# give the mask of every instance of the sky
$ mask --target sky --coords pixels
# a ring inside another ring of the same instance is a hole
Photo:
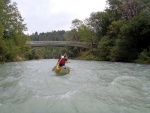
[[[29,30],[24,33],[27,34],[31,34],[36,32],[40,33],[45,32],[43,33],[50,32],[56,30],[56,31],[61,30],[66,30],[66,31],[71,29],[71,24],[74,19],[84,20],[87,18],[89,18],[91,13],[93,12],[104,11],[104,10],[106,6],[106,0],[12,0],[12,2],[16,2],[17,4],[18,9],[21,15],[24,20],[24,23],[28,29]]]

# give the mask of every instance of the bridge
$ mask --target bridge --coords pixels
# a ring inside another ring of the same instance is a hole
[[[92,48],[92,45],[94,44],[84,42],[70,41],[27,41],[26,44],[27,48],[28,46],[35,47],[59,47],[72,46],[86,48]]]

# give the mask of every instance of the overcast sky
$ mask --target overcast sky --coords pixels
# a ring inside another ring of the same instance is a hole
[[[70,30],[72,20],[77,19],[83,20],[89,17],[92,12],[102,11],[105,9],[106,5],[106,0],[12,0],[12,1],[17,3],[17,6],[22,16],[23,19],[24,17],[24,23],[27,24],[28,31],[25,33],[30,33],[28,34],[34,33],[37,31],[38,33],[45,32],[50,32],[53,30]]]

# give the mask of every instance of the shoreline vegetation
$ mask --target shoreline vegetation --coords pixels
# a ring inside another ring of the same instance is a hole
[[[125,62],[145,64],[150,64],[150,4],[150,0],[128,0],[124,1],[116,0],[107,0],[108,7],[104,11],[92,12],[89,17],[84,20],[74,19],[71,24],[71,30],[66,31],[64,30],[53,31],[44,33],[40,33],[36,32],[29,35],[24,34],[24,31],[28,31],[25,23],[24,25],[24,20],[19,12],[17,7],[17,3],[13,2],[10,0],[0,0],[0,63],[22,61],[36,59],[43,59],[58,58],[62,54],[66,52],[71,59],[84,60],[106,61],[115,62]],[[68,41],[87,42],[92,44],[96,44],[96,52],[88,49],[76,47],[52,48],[48,47],[36,49],[34,50],[30,47],[26,47],[25,44],[28,41]]]
[[[24,61],[26,61],[26,59],[22,57],[18,56],[16,56],[13,60],[13,62]]]
[[[76,60],[83,60],[96,61],[101,61],[103,60],[99,60],[98,57],[97,57],[90,53],[92,52],[88,51],[86,52],[84,52],[81,54],[82,55],[75,58],[71,58],[71,59]],[[8,62],[18,62],[25,61],[29,61],[29,60],[25,58],[20,56],[17,56],[11,61]],[[150,64],[149,60],[150,62],[149,58],[148,60],[142,61],[127,62],[121,62],[124,63],[130,63],[143,64]],[[35,60],[45,59],[43,58],[37,58],[39,59],[34,59]],[[7,62],[5,62],[0,62],[0,64],[3,64]],[[50,59],[54,59],[52,58],[47,58]],[[107,62],[111,62],[113,61],[109,61]],[[34,60],[32,59],[30,59],[30,60]]]

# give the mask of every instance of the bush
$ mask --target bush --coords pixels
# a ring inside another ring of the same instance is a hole
[[[110,53],[112,48],[114,44],[114,40],[109,38],[110,37],[105,36],[103,37],[102,37],[101,41],[99,43],[97,51],[97,55],[99,60],[106,60],[104,61],[110,60]]]
[[[149,48],[144,50],[140,53],[139,58],[134,62],[139,63],[150,64],[150,46]]]

